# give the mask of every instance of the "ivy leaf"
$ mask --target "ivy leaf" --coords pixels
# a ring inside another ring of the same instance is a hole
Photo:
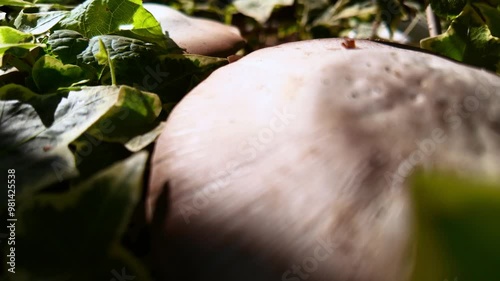
[[[486,15],[481,15],[470,5],[466,5],[463,10],[452,22],[446,33],[430,38],[421,41],[421,47],[439,54],[471,65],[485,68],[494,72],[500,73],[500,38],[493,35],[487,23],[482,19]],[[500,13],[496,13],[494,18],[490,20],[497,23],[500,19]]]
[[[13,280],[70,280],[81,281],[96,280],[112,280],[117,272],[120,277],[123,271],[137,280],[150,280],[146,270],[120,243],[120,239],[141,196],[144,171],[148,156],[146,152],[141,152],[98,173],[91,178],[73,187],[70,191],[60,194],[40,194],[23,201],[18,213],[19,221],[16,230],[16,273]],[[45,258],[49,255],[53,256],[49,259]]]
[[[450,280],[479,281],[500,280],[500,273],[497,268],[500,260],[500,225],[497,220],[500,213],[500,196],[499,183],[461,178],[444,173],[425,173],[421,172],[416,174],[413,180],[412,196],[416,219],[417,247],[416,262],[412,281],[427,280]]]
[[[33,80],[41,93],[48,93],[56,91],[59,87],[67,87],[77,82],[90,79],[88,72],[86,72],[80,67],[76,65],[64,64],[59,60],[48,55],[42,57],[34,64],[32,74]]]

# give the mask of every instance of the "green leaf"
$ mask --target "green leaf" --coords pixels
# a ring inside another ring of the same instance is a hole
[[[421,173],[416,174],[412,181],[413,185],[412,192],[417,234],[417,254],[413,277],[413,281],[430,280],[448,280],[481,281],[500,280],[500,273],[497,268],[500,261],[500,225],[498,221],[498,214],[500,214],[500,197],[499,182],[486,182],[482,180],[461,178],[444,173]]]
[[[11,65],[17,67],[19,66],[14,64],[13,65],[12,60],[6,59],[6,55],[11,55],[12,59],[17,58],[23,58],[29,55],[30,51],[38,47],[45,47],[45,44],[29,43],[6,44],[0,43],[0,67]],[[25,67],[19,67],[18,70],[25,70]]]
[[[82,68],[76,65],[66,64],[66,65],[57,59],[48,55],[45,55],[37,61],[33,67],[33,74],[32,72],[33,79],[40,92],[45,93],[55,92],[59,87],[66,87],[70,86],[74,83],[91,78]]]
[[[19,30],[23,32],[30,33],[34,35],[42,34],[48,31],[53,27],[61,20],[66,16],[67,12],[63,11],[56,11],[36,13],[24,13],[24,11],[21,11],[16,18],[14,22],[14,26]]]
[[[184,53],[184,49],[180,48],[166,33],[160,37],[154,37],[142,36],[135,31],[127,30],[123,30],[112,33],[115,35],[126,37],[135,39],[150,43],[155,44],[162,53],[175,53],[180,54]]]
[[[141,59],[141,60],[155,55],[155,49],[152,44],[136,39],[113,35],[106,35],[102,36],[96,36],[91,39],[87,48],[77,57],[85,63],[93,63],[98,62],[96,55],[98,56],[99,52],[102,52],[99,41],[101,40],[104,45],[105,46],[109,56],[112,60]]]
[[[9,84],[0,88],[0,100],[5,101],[11,100],[16,101],[21,101],[25,103],[29,104],[34,108],[41,120],[44,126],[48,127],[54,122],[54,118],[53,114],[64,95],[58,94],[47,94],[43,95],[37,94],[33,92],[27,88],[17,84]]]
[[[46,128],[35,110],[30,104],[17,101],[0,101],[0,148],[0,168],[5,169],[16,169],[16,195],[18,199],[29,193],[64,179],[76,176],[76,170],[74,166],[74,159],[70,150],[65,147],[65,138],[69,135],[54,129],[63,127],[60,121],[53,124],[53,129]],[[0,194],[0,199],[6,201],[7,194]],[[61,136],[54,136],[53,133],[59,133]]]
[[[103,141],[87,133],[85,133],[70,144],[70,147],[74,153],[76,166],[79,173],[79,177],[71,180],[73,184],[81,182],[86,180],[101,170],[106,168],[118,161],[123,160],[133,154],[120,143],[112,143]]]
[[[110,58],[108,55],[108,53],[105,45],[102,40],[102,39],[99,38],[98,42],[99,44],[99,51],[94,54],[95,59],[97,60],[98,64],[103,65],[105,65],[109,63]]]
[[[266,22],[270,17],[273,11],[276,6],[289,6],[293,5],[294,1],[292,0],[269,0],[265,1],[259,0],[234,0],[233,4],[239,12],[245,15],[253,18],[257,21],[262,24]]]
[[[107,47],[106,47],[101,38],[98,39],[99,47],[99,51],[93,55],[97,61],[99,65],[107,65],[109,68],[111,77],[112,85],[117,85],[116,74],[115,70],[116,70],[113,62],[108,53]]]
[[[122,88],[105,86],[89,87],[77,92],[70,92],[66,98],[62,98],[54,112],[43,112],[47,115],[42,118],[32,105],[30,100],[26,101],[27,97],[35,95],[24,87],[24,94],[19,94],[18,100],[12,100],[14,94],[10,94],[9,101],[0,101],[0,169],[16,169],[16,194],[18,198],[31,194],[35,191],[76,175],[74,156],[68,148],[68,145],[80,136],[112,108],[117,102],[121,101],[120,94]],[[41,119],[53,120],[51,124],[44,124]],[[0,195],[0,200],[5,200],[6,192]],[[13,91],[5,86],[0,89],[4,91]],[[19,92],[19,85],[15,90]]]
[[[115,35],[95,36],[90,41],[88,46],[77,58],[84,63],[98,67],[99,60],[104,64],[109,66],[110,71],[113,71],[111,78],[115,77],[116,81],[112,79],[111,83],[131,85],[132,81],[139,79],[144,76],[143,69],[153,62],[156,58],[156,52],[154,47],[151,43],[146,43],[140,40]],[[100,83],[104,83],[103,77]],[[102,40],[102,46],[100,42]]]
[[[18,0],[2,0],[2,2],[0,5],[1,6],[8,6],[23,7],[27,7],[34,6],[34,4],[28,1]]]
[[[31,66],[27,65],[24,61],[20,60],[20,59],[28,57],[31,51],[37,47],[45,47],[45,44],[31,43],[26,43],[34,38],[31,34],[22,32],[10,27],[4,26],[0,26],[0,67],[7,66],[13,66],[18,68],[19,70],[29,72],[31,71]]]
[[[129,85],[148,91],[153,91],[160,94],[162,98],[168,96],[167,100],[178,99],[186,94],[188,90],[197,84],[214,70],[223,65],[227,64],[227,59],[185,54],[170,54],[157,56],[157,52],[152,45],[139,40],[117,36],[103,36],[95,37],[91,39],[88,47],[79,57],[84,63],[97,64],[97,60],[95,56],[99,51],[98,39],[102,38],[116,71],[117,83]]]
[[[15,44],[0,44],[0,67],[16,67],[19,71],[27,73],[31,73],[32,67],[36,59],[40,56],[43,51],[42,50],[45,46],[45,44],[29,43],[19,43]]]
[[[0,26],[0,45],[6,44],[10,44],[25,43],[31,40],[33,36],[31,34],[22,32],[10,27],[6,26]]]
[[[13,67],[9,67],[4,70],[0,69],[0,87],[13,83],[22,84],[24,83],[27,75],[27,73],[24,73]]]
[[[480,13],[482,17],[485,21],[493,36],[498,37],[500,36],[500,3],[498,3],[499,7],[494,7],[489,5],[485,3],[474,3],[473,6]]]
[[[166,124],[166,122],[161,122],[159,125],[152,130],[142,135],[138,135],[128,141],[125,145],[126,148],[131,151],[134,152],[140,151],[148,145],[154,142],[157,138],[162,132]]]
[[[430,0],[430,3],[432,8],[435,13],[441,16],[445,17],[449,17],[458,15],[463,9],[466,5],[467,4],[467,0]]]
[[[500,73],[500,39],[492,35],[489,27],[480,14],[470,5],[466,5],[464,9],[452,22],[446,33],[430,38],[421,41],[421,47],[447,57],[475,66],[482,67],[495,72]],[[500,12],[495,15],[500,18]],[[495,18],[495,23],[499,20]]]
[[[49,4],[48,7],[51,4],[56,4],[53,6],[55,6],[61,9],[65,9],[68,7],[72,8],[82,3],[82,0],[36,0],[37,5],[42,4]]]
[[[135,136],[143,134],[154,128],[155,124],[154,122],[159,115],[162,109],[161,99],[156,94],[151,93],[142,92],[132,87],[122,86],[119,92],[116,103],[106,114],[101,117],[97,123],[90,128],[87,133],[95,137],[100,140],[111,142],[116,142],[125,143]]]
[[[164,103],[180,100],[187,92],[207,77],[211,73],[218,68],[228,63],[227,59],[188,54],[180,55],[172,54],[159,57],[160,63],[154,68],[149,68],[141,80],[139,85],[150,91],[157,92]]]
[[[47,41],[47,45],[50,46],[52,53],[58,56],[59,59],[65,64],[72,64],[76,63],[77,59],[77,55],[83,52],[87,47],[89,43],[88,39],[83,37],[80,33],[70,30],[55,30],[49,37]]]
[[[77,281],[100,280],[111,280],[124,271],[136,280],[150,280],[146,269],[119,243],[134,210],[141,196],[144,172],[148,154],[142,151],[112,166],[74,187],[68,192],[61,194],[40,194],[22,202],[18,212],[18,223],[16,229],[16,273],[12,280],[73,280]]]
[[[158,21],[142,6],[142,1],[138,0],[88,0],[83,3],[72,10],[70,15],[65,19],[60,22],[62,28],[75,30],[90,38],[99,35],[105,35],[124,30],[129,30],[140,38],[148,39],[161,45],[165,36]]]

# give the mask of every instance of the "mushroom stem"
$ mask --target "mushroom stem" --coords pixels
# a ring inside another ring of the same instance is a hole
[[[430,4],[429,4],[426,9],[426,14],[428,27],[430,36],[433,37],[438,35],[442,33],[439,19],[435,14],[432,9]]]

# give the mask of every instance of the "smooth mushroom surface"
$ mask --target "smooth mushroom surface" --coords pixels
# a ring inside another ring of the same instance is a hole
[[[153,3],[144,3],[144,7],[159,21],[164,31],[168,32],[168,34],[180,47],[185,49],[188,53],[212,56],[225,57],[235,53],[244,46],[245,41],[241,36],[237,27],[230,26],[211,20],[192,17],[186,15],[176,10],[165,5]]]
[[[153,248],[158,271],[168,280],[399,281],[408,280],[412,267],[411,210],[407,179],[415,168],[448,170],[460,175],[479,174],[492,177],[500,172],[500,78],[490,73],[424,53],[400,49],[357,39],[354,49],[344,48],[342,39],[324,39],[291,43],[259,50],[216,71],[187,95],[172,112],[153,153],[148,200],[148,212],[154,228]]]

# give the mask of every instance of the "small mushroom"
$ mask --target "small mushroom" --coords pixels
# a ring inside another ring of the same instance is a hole
[[[164,31],[168,32],[169,35],[180,47],[185,49],[189,53],[212,56],[226,57],[235,53],[244,46],[245,41],[241,36],[238,28],[222,24],[212,20],[196,18],[188,16],[180,12],[165,5],[153,3],[145,3],[144,6],[160,23]]]
[[[157,143],[153,157],[148,198],[148,212],[157,230],[152,245],[160,271],[171,280],[180,277],[190,280],[265,280],[400,281],[409,280],[412,263],[411,217],[406,179],[418,165],[426,169],[446,169],[462,174],[498,175],[500,171],[500,78],[490,73],[425,53],[401,49],[357,39],[355,50],[342,48],[343,39],[326,39],[292,43],[257,51],[216,71],[184,98],[172,112]],[[159,207],[168,204],[168,211]]]

